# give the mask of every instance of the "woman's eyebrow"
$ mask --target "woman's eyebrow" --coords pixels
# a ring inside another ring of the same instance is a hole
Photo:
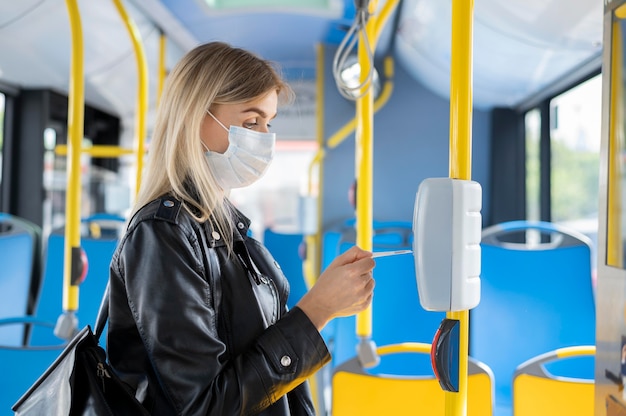
[[[250,112],[254,112],[258,114],[262,117],[264,118],[268,118],[268,115],[264,111],[257,107],[252,107],[243,110],[244,113]],[[277,115],[279,113],[275,113],[270,119],[274,119]]]

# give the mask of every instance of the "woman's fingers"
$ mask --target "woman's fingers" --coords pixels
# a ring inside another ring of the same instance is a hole
[[[349,264],[346,264],[344,267],[346,271],[346,274],[355,276],[368,275],[371,277],[372,271],[376,265],[375,260],[370,256],[366,256],[368,257],[363,257]]]
[[[363,250],[355,246],[336,258],[322,274],[311,290],[299,301],[299,305],[319,329],[324,326],[329,319],[340,316],[350,316],[363,310],[371,303],[375,284],[372,273],[375,263],[371,252]]]
[[[357,246],[353,246],[345,252],[334,259],[334,260],[329,267],[337,267],[343,265],[349,264],[364,258],[372,258],[372,251],[367,251],[362,249]]]

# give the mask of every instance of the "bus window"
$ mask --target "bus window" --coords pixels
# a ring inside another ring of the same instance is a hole
[[[541,115],[539,109],[533,109],[526,113],[525,118],[525,124],[526,140],[525,139],[526,152],[526,220],[539,221],[540,219],[540,132]]]
[[[551,114],[555,117],[551,122],[551,220],[574,229],[592,238],[594,252],[596,247],[598,222],[598,198],[594,197],[599,191],[599,167],[601,132],[602,86],[601,75],[597,75],[551,100]],[[595,265],[595,256],[592,257]]]
[[[57,143],[57,131],[51,127],[47,127],[44,131],[43,135],[44,151],[43,159],[44,163],[43,176],[43,182],[46,196],[43,201],[43,222],[42,227],[44,231],[44,235],[48,235],[51,229],[64,224],[64,201],[65,193],[60,191],[65,187],[65,179],[62,175],[64,166],[59,165],[60,161],[55,158],[54,150]],[[58,166],[54,166],[56,161]]]
[[[130,184],[122,175],[94,164],[89,154],[83,153],[80,158],[81,182],[81,196],[80,217],[84,218],[99,213],[105,213],[125,216],[130,208]],[[67,166],[69,162],[66,156],[55,154],[55,147],[63,141],[59,134],[59,128],[48,127],[44,131],[44,160],[43,181],[45,193],[43,204],[43,224],[42,228],[45,236],[58,227],[65,225],[66,217]],[[90,137],[83,137],[82,148],[89,148],[94,144]]]

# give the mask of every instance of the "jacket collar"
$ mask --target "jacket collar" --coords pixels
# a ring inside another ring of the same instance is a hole
[[[246,238],[250,227],[251,221],[238,209],[226,198],[225,201],[232,213],[233,224],[234,228],[237,232],[234,233],[234,241],[240,241]]]

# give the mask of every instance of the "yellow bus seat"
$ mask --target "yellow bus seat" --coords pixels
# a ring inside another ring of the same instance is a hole
[[[594,414],[594,379],[571,378],[555,375],[546,369],[546,365],[550,362],[584,356],[595,356],[595,346],[580,346],[557,349],[533,358],[518,366],[515,372],[513,380],[513,407],[515,416],[586,416]]]
[[[409,376],[405,375],[374,374],[369,372],[376,369],[363,369],[356,357],[338,366],[334,371],[332,379],[332,416],[373,415],[392,415],[397,416],[422,414],[432,416],[443,416],[445,412],[445,400],[444,393],[433,373]],[[494,396],[493,389],[493,374],[487,366],[470,357],[468,363],[468,416],[488,416],[492,414]],[[413,353],[430,355],[431,344],[410,342],[388,345],[377,348],[377,352],[383,361],[385,355]]]

